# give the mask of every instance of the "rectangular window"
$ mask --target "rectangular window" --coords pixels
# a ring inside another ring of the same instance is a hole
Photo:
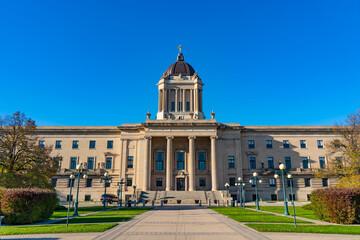
[[[317,144],[318,148],[323,148],[323,140],[317,140]]]
[[[94,169],[94,157],[89,157],[88,160],[88,164],[87,168],[90,169]]]
[[[304,178],[305,187],[310,187],[310,178]]]
[[[293,187],[293,181],[289,179],[287,179],[287,187]]]
[[[58,140],[57,139],[55,146],[56,149],[61,149],[62,145],[61,147],[62,143],[61,145],[62,141]]]
[[[252,194],[252,200],[255,201],[256,201],[256,194]]]
[[[53,187],[56,187],[57,185],[57,179],[56,178],[52,178],[51,181]]]
[[[68,179],[68,182],[67,187],[71,187],[69,186],[74,187],[75,179]]]
[[[106,160],[106,169],[111,169],[112,167],[112,158],[111,157],[107,157]]]
[[[178,111],[182,111],[182,102],[179,102],[178,105]]]
[[[92,140],[89,142],[89,148],[91,149],[95,149],[96,141]]]
[[[206,185],[206,179],[204,178],[199,178],[199,186],[201,187],[205,187]]]
[[[111,140],[107,141],[107,149],[113,149],[113,142],[114,141]]]
[[[275,178],[271,178],[269,179],[270,187],[275,187],[276,185],[276,179]]]
[[[185,168],[185,156],[184,152],[176,152],[176,158],[177,166],[177,170],[184,170]]]
[[[74,140],[72,146],[73,149],[78,149],[79,148],[79,144],[78,146],[79,142],[80,141]]]
[[[156,170],[164,170],[164,152],[156,152],[155,158],[157,159],[155,159],[156,165]]]
[[[235,178],[231,177],[233,178],[229,178],[229,182],[230,186],[235,186]]]
[[[324,168],[325,166],[325,158],[323,157],[319,157],[319,160],[320,168]]]
[[[228,168],[235,168],[234,156],[228,156]]]
[[[249,158],[250,162],[250,169],[256,169],[256,161],[255,157],[251,157]]]
[[[60,166],[60,158],[59,157],[55,157],[54,159],[54,163],[55,161],[56,166]]]
[[[88,179],[90,178],[86,179],[86,187],[92,187],[92,183],[93,179]]]
[[[175,110],[175,102],[171,102],[171,111],[174,112]]]
[[[295,201],[295,194],[291,194],[293,195],[289,194],[289,200],[291,201]]]
[[[206,152],[198,152],[198,170],[206,170]]]
[[[328,187],[328,178],[322,178],[322,183],[323,187]]]
[[[44,148],[45,144],[45,141],[39,141],[39,147]]]
[[[250,149],[255,148],[255,141],[253,140],[248,140],[248,148]]]
[[[306,148],[306,140],[300,140],[300,147],[302,148]]]
[[[91,195],[86,194],[85,197],[85,201],[91,201]]]
[[[273,169],[274,167],[274,162],[273,157],[268,157],[268,168],[269,168]]]
[[[272,140],[266,140],[266,148],[272,148]]]
[[[302,168],[304,169],[308,169],[308,158],[307,157],[303,157],[302,160]]]
[[[190,102],[186,102],[186,111],[189,112],[190,110]]]
[[[289,140],[283,140],[283,148],[289,148]]]
[[[132,178],[127,178],[126,186],[131,187],[132,185]]]
[[[275,194],[271,194],[271,200],[273,201],[277,201],[277,195]]]
[[[75,157],[71,157],[70,162],[70,169],[76,169],[77,158]]]
[[[291,158],[289,157],[285,157],[285,163],[286,169],[291,169],[292,168],[291,163]]]
[[[128,156],[127,161],[127,168],[130,169],[128,168],[133,168],[133,156]]]
[[[162,178],[156,178],[156,187],[162,187]]]
[[[67,200],[65,201],[70,201],[68,200],[73,201],[73,195],[69,196],[71,195],[67,195]]]

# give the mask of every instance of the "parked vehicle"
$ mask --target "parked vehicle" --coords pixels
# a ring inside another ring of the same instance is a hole
[[[110,204],[114,203],[112,202],[117,202],[118,199],[117,196],[116,196],[112,194],[103,194],[100,199],[101,202],[105,201],[104,200]]]

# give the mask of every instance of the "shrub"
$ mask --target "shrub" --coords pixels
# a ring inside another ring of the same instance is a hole
[[[5,192],[1,201],[1,207],[3,215],[5,216],[4,221],[7,224],[25,224],[48,220],[50,216],[51,216],[56,205],[57,201],[56,192],[46,189],[28,188],[30,189],[12,189]]]
[[[310,203],[308,204],[306,204],[301,207],[305,210],[314,210],[312,208],[312,204]]]
[[[360,223],[360,188],[350,189],[343,189],[330,188],[326,189],[318,189],[312,192],[310,197],[312,202],[312,209],[314,210],[314,214],[321,220],[323,220],[335,223],[344,224]]]

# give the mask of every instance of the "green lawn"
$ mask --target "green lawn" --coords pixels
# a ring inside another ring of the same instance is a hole
[[[353,234],[360,235],[360,226],[354,226],[332,225],[298,225],[295,229],[294,225],[286,224],[244,224],[258,231],[263,232],[287,232],[308,233],[312,233],[335,234]]]
[[[313,211],[311,210],[304,209],[301,207],[295,207],[295,215],[297,216],[311,219],[318,220],[315,216]],[[284,206],[260,206],[260,210],[267,211],[271,212],[284,214]],[[293,210],[292,206],[289,206],[288,209],[290,215],[293,215]],[[252,208],[255,209],[255,206],[248,206],[248,208]]]
[[[78,213],[81,214],[93,212],[97,211],[101,211],[103,207],[101,206],[92,206],[88,207],[79,207],[78,209]],[[67,217],[67,209],[63,210],[55,210],[50,219],[53,219]],[[71,217],[74,211],[74,208],[71,207],[70,210],[70,215]],[[107,208],[109,209],[114,208],[113,206],[108,206]]]
[[[0,229],[0,235],[8,235],[29,234],[33,234],[56,233],[67,233],[90,232],[102,232],[107,230],[117,225],[117,223],[104,223],[102,224],[74,224],[68,226],[67,228],[65,224],[61,225],[39,225],[17,226],[2,226]]]
[[[209,208],[239,222],[258,222],[279,223],[292,223],[294,219],[287,217],[278,216],[268,213],[259,212],[251,210],[246,210],[244,213],[242,208],[238,208],[218,207],[213,207]],[[307,221],[297,220],[298,223],[312,223]]]
[[[112,222],[123,222],[128,220],[134,217],[135,216],[145,212],[151,209],[152,208],[124,208],[120,209],[118,214],[117,210],[112,210],[91,214],[83,217],[79,217],[73,218],[69,220],[69,223],[91,223]],[[66,219],[61,221],[57,223],[66,223]]]

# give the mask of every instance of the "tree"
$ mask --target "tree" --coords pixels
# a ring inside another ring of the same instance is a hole
[[[51,156],[52,146],[39,146],[38,133],[35,123],[31,118],[27,118],[23,113],[17,112],[11,115],[7,115],[3,118],[0,119],[0,186],[9,188],[22,187],[30,187],[51,188],[50,179],[58,170],[58,165]]]
[[[347,188],[360,187],[360,109],[354,114],[348,115],[345,121],[345,125],[335,125],[334,132],[339,134],[340,138],[335,139],[326,145],[328,149],[329,159],[327,163],[324,168],[317,170],[315,176],[320,177],[335,177],[339,178],[339,182],[337,187]]]

